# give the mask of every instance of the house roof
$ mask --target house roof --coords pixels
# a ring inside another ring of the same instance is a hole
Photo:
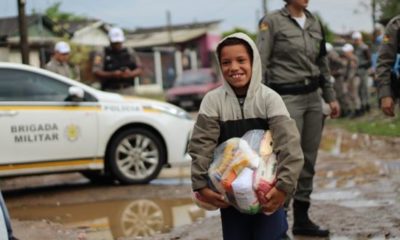
[[[51,43],[56,41],[65,34],[70,34],[61,28],[56,31],[54,29],[55,23],[47,17],[43,15],[30,15],[26,17],[26,22],[28,34],[28,39],[30,44],[34,44]],[[0,38],[8,39],[5,41],[13,45],[19,45],[20,39],[19,31],[19,27],[18,16],[11,17],[0,18]]]
[[[18,18],[19,17],[15,16],[14,17],[10,17],[0,18],[0,36],[18,36],[19,34],[19,27]],[[42,27],[47,29],[52,30],[54,24],[48,17],[41,15],[28,15],[30,16],[26,16],[26,24],[28,28],[32,26],[37,26],[41,25]],[[53,34],[56,35],[56,33]]]
[[[134,31],[127,33],[126,40],[124,45],[128,47],[134,47],[138,48],[143,47],[170,45],[172,43],[182,43],[202,36],[207,33],[216,29],[221,21],[212,21],[208,22],[196,23],[175,25],[168,27],[164,26],[160,27],[146,28],[139,28]]]
[[[66,20],[60,21],[58,21],[58,25],[59,24],[68,32],[72,35],[77,31],[78,31],[81,29],[85,28],[94,24],[98,22],[102,22],[101,20],[91,19],[78,19],[80,20],[64,21]]]
[[[137,28],[133,31],[128,32],[128,33],[133,34],[146,33],[161,32],[169,29],[172,30],[180,30],[187,29],[204,28],[208,28],[217,26],[221,21],[222,20],[213,20],[215,21],[200,22],[188,23],[172,25],[170,27],[163,25],[165,26],[160,26],[144,28]]]

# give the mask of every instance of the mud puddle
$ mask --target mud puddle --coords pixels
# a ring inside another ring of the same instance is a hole
[[[29,206],[25,205],[8,209],[13,217],[20,220],[49,221],[62,224],[68,228],[77,228],[82,230],[85,240],[108,240],[117,239],[121,237],[145,237],[152,236],[156,234],[169,232],[173,228],[193,223],[198,220],[207,216],[206,212],[200,209],[192,203],[192,199],[135,199],[135,200],[101,201],[64,205]]]

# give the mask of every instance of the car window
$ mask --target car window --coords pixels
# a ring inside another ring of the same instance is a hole
[[[49,77],[32,72],[13,69],[0,69],[0,101],[50,101],[57,102],[64,101],[68,96],[68,90],[70,86],[67,84]],[[86,100],[91,99],[93,102],[93,97],[87,95]]]
[[[197,85],[201,85],[207,83],[213,82],[215,77],[208,73],[204,72],[184,72],[182,75],[182,77],[178,78],[175,85],[178,86]]]

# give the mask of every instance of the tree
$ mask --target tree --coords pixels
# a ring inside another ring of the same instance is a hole
[[[380,11],[380,21],[384,23],[385,23],[389,20],[395,16],[400,14],[400,1],[398,0],[375,0],[376,1]]]
[[[74,21],[86,19],[84,17],[80,16],[70,13],[60,11],[61,2],[56,2],[45,10],[45,15],[55,22],[64,21]]]

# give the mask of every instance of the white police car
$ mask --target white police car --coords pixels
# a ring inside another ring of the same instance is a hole
[[[74,171],[80,171],[93,180],[110,179],[126,184],[146,183],[157,177],[163,166],[181,163],[189,160],[185,156],[188,139],[194,123],[186,111],[169,104],[147,99],[124,97],[120,95],[100,91],[83,84],[45,70],[20,64],[0,63],[0,177]]]

